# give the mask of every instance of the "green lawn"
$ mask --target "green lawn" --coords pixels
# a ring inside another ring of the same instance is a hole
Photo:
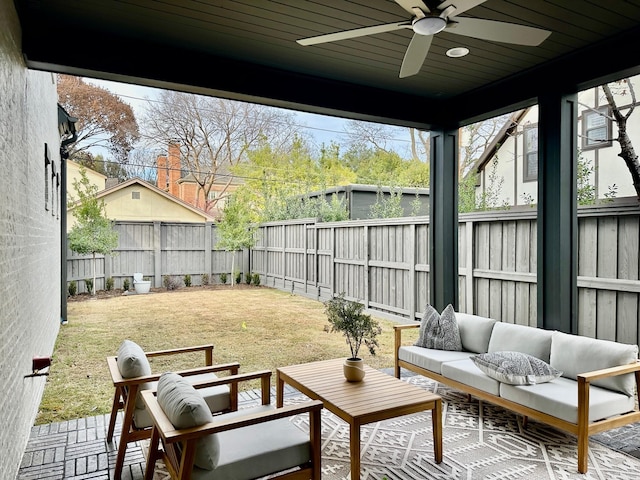
[[[233,288],[195,287],[169,291],[155,291],[146,295],[112,296],[108,298],[74,299],[68,303],[68,324],[61,327],[53,356],[53,360],[36,423],[42,424],[106,413],[110,412],[113,390],[105,358],[115,354],[119,345],[125,338],[138,342],[146,351],[211,343],[215,345],[214,363],[239,361],[242,373],[266,368],[275,372],[276,367],[325,359],[350,356],[348,346],[340,333],[329,333],[323,303],[270,288],[239,285]],[[376,356],[371,356],[364,347],[360,353],[367,363],[376,368],[393,367],[393,339],[392,322],[379,319],[383,330],[379,338],[380,347]],[[154,373],[203,365],[203,354],[171,357],[170,363],[151,363]]]

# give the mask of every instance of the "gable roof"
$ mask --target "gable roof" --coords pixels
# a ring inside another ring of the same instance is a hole
[[[148,190],[174,203],[180,207],[203,217],[203,221],[215,221],[216,217],[183,201],[176,197],[137,177],[135,177],[110,188],[103,190],[97,194],[97,198],[104,198],[109,196],[116,192],[120,191],[129,187],[137,185]],[[73,209],[71,205],[69,209]]]
[[[498,132],[479,158],[468,171],[464,176],[466,177],[472,174],[478,173],[484,170],[489,161],[496,155],[500,147],[509,136],[513,134],[514,131],[520,122],[526,115],[532,107],[529,107],[524,109],[514,112]]]

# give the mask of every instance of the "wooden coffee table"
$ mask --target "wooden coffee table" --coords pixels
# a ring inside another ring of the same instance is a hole
[[[441,464],[443,451],[442,446],[442,401],[439,395],[431,393],[365,365],[366,375],[363,381],[355,383],[347,382],[344,377],[342,366],[344,359],[335,359],[278,368],[276,372],[277,384],[277,407],[283,407],[284,389],[285,382],[312,399],[321,400],[326,408],[348,423],[350,427],[351,480],[360,480],[360,425],[427,410],[432,410],[432,418],[435,462]]]

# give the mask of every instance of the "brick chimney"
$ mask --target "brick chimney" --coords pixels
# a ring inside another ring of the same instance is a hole
[[[175,143],[171,143],[168,147],[168,158],[167,162],[168,170],[169,193],[179,198],[179,188],[178,181],[181,177],[181,171],[180,148],[179,144]]]
[[[169,185],[167,165],[167,157],[163,155],[157,156],[157,187],[162,190],[167,191]]]

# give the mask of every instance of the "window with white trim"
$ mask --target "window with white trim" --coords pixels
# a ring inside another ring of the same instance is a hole
[[[523,174],[523,181],[525,182],[536,181],[538,174],[538,128],[537,125],[525,127],[523,134],[524,140],[523,159],[524,157]]]
[[[608,106],[603,106],[596,109],[583,111],[582,116],[582,149],[590,149],[608,147],[612,145],[611,135],[612,129],[612,123]]]

